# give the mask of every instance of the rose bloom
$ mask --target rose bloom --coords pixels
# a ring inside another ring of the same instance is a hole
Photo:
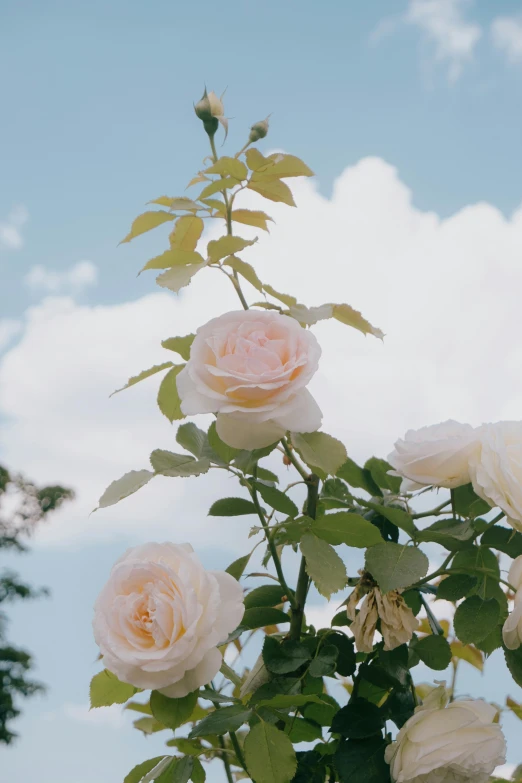
[[[503,640],[506,647],[511,650],[519,648],[522,643],[522,590],[518,590],[515,596],[513,609],[505,621],[503,628]]]
[[[357,615],[356,608],[362,593],[356,589],[352,592],[347,605],[347,617],[352,620],[350,629],[354,635],[356,647],[359,652],[372,652],[377,623],[380,618],[380,629],[384,642],[384,651],[390,651],[401,645],[410,641],[414,632],[420,623],[397,590],[383,594],[378,587],[373,587],[365,597]]]
[[[238,625],[244,613],[243,593],[239,583],[226,572],[205,570],[189,544],[148,543],[128,550],[113,566],[110,575],[95,604],[93,627],[95,639],[101,650],[104,665],[122,681],[143,689],[156,689],[168,697],[179,698],[209,682],[219,671],[223,657],[217,648]]]
[[[472,460],[470,466],[471,479],[476,493],[493,506],[497,506],[506,514],[508,522],[517,530],[522,531],[522,422],[507,421],[481,425],[478,432],[481,447]]]
[[[394,783],[486,783],[495,767],[505,762],[506,745],[500,726],[493,722],[497,714],[496,708],[480,699],[457,701],[445,706],[447,699],[444,689],[436,688],[403,726],[394,741],[385,749],[385,759],[390,765],[391,776]]]
[[[403,477],[402,491],[409,491],[425,486],[437,486],[451,489],[470,483],[469,459],[478,448],[478,440],[475,429],[471,425],[449,420],[439,424],[427,426],[420,429],[407,431],[404,437],[396,442],[394,450],[387,459],[394,469],[390,474]]]
[[[514,559],[511,565],[508,576],[508,581],[514,588],[517,592],[522,586],[522,554]]]
[[[189,361],[176,380],[183,414],[217,413],[217,431],[221,439],[232,447],[243,449],[261,448],[281,439],[288,430],[299,432],[313,432],[321,426],[322,415],[317,403],[305,387],[317,370],[321,350],[314,335],[303,327],[294,319],[274,312],[234,311],[214,319],[199,328],[191,348]]]

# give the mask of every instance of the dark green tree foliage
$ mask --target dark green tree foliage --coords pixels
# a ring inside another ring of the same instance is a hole
[[[36,589],[22,581],[16,573],[4,569],[0,571],[0,743],[10,744],[16,735],[10,728],[11,721],[19,715],[18,700],[32,695],[42,690],[43,686],[29,678],[32,661],[31,654],[9,642],[7,638],[7,615],[3,606],[17,599],[25,600],[45,595],[47,591],[43,589]],[[27,551],[26,540],[34,530],[36,525],[66,500],[73,498],[73,492],[60,486],[38,487],[20,475],[13,475],[0,465],[0,550],[14,550],[22,553]]]

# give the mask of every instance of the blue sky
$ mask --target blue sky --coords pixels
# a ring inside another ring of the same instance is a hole
[[[242,146],[251,123],[272,113],[267,149],[276,146],[301,156],[317,173],[317,184],[297,183],[299,211],[273,207],[278,224],[251,257],[276,286],[299,287],[305,302],[338,289],[388,334],[384,347],[322,326],[317,332],[326,351],[314,394],[321,400],[327,430],[343,438],[354,458],[386,453],[404,429],[451,417],[472,421],[522,417],[519,385],[521,356],[518,347],[522,184],[521,132],[522,1],[382,0],[366,3],[328,1],[324,3],[229,0],[226,4],[121,1],[63,2],[28,0],[0,7],[0,70],[2,74],[0,142],[0,459],[40,480],[68,482],[79,490],[78,502],[42,531],[31,554],[15,562],[26,577],[51,587],[53,598],[13,611],[12,637],[36,652],[38,676],[50,686],[47,696],[25,704],[18,744],[2,753],[2,768],[19,779],[29,779],[37,756],[41,783],[117,782],[135,762],[161,752],[161,738],[141,739],[116,716],[95,723],[83,710],[96,654],[90,631],[91,605],[113,562],[125,547],[151,537],[196,538],[205,564],[223,567],[235,557],[245,532],[238,522],[210,528],[205,516],[209,503],[225,491],[215,480],[151,486],[120,510],[87,517],[107,482],[129,469],[146,465],[148,449],[172,443],[171,430],[154,409],[154,382],[108,401],[107,397],[128,375],[158,361],[160,338],[187,332],[234,300],[194,282],[179,300],[158,292],[151,277],[135,275],[147,257],[161,249],[162,234],[116,247],[145,202],[161,194],[180,195],[208,150],[191,106],[206,86],[225,94],[231,152]],[[487,677],[463,676],[463,688],[499,700],[508,684],[500,662],[491,660]],[[516,722],[507,720],[511,762],[517,761]],[[521,689],[511,686],[512,696],[522,702]]]

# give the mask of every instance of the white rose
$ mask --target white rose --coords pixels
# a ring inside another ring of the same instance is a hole
[[[402,491],[409,491],[424,486],[437,486],[451,489],[470,483],[469,459],[478,448],[478,440],[475,429],[470,425],[449,420],[439,424],[427,426],[420,429],[407,431],[404,438],[396,441],[394,451],[386,458],[395,470],[390,474],[404,477]]]
[[[522,555],[521,555],[514,559],[511,565],[508,576],[508,581],[514,588],[517,592],[522,586]]]
[[[394,783],[486,783],[496,766],[505,762],[506,745],[500,726],[493,722],[497,713],[496,708],[482,700],[455,701],[444,708],[444,702],[439,701],[438,687],[425,706],[419,708],[400,730],[395,741],[386,748],[385,759],[390,765],[391,776]],[[439,705],[432,706],[438,699]]]
[[[239,624],[244,612],[243,593],[239,583],[226,572],[205,570],[189,544],[149,543],[128,550],[114,565],[108,580],[96,602],[93,623],[94,636],[103,656],[104,665],[121,680],[143,689],[157,689],[167,696],[175,698],[182,697],[210,681],[220,669],[223,655],[216,649]]]
[[[233,447],[243,449],[260,448],[271,444],[283,437],[287,430],[299,432],[313,432],[321,426],[322,415],[317,403],[305,387],[317,369],[321,350],[314,335],[303,327],[294,319],[274,312],[234,311],[214,319],[198,329],[187,364],[177,377],[177,386],[181,401],[181,409],[184,414],[217,413],[217,431],[222,440]]]
[[[503,640],[506,647],[511,650],[517,649],[522,643],[522,590],[518,590],[515,596],[513,609],[505,621],[503,628]]]
[[[508,521],[515,529],[522,531],[522,422],[506,421],[492,424],[485,424],[477,430],[481,447],[471,460],[470,469],[471,479],[476,493],[493,506],[497,506],[506,514]]]

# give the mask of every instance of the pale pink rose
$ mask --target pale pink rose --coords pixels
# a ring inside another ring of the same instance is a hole
[[[179,698],[210,682],[220,669],[223,657],[217,648],[239,624],[244,612],[243,593],[239,583],[226,572],[205,570],[189,544],[149,543],[128,550],[114,565],[108,580],[96,601],[93,625],[95,639],[101,650],[104,665],[122,681],[143,689],[155,689],[170,697]]]
[[[403,477],[402,491],[408,491],[425,486],[437,486],[451,489],[470,483],[469,460],[479,447],[477,432],[471,425],[449,420],[438,424],[426,426],[418,430],[408,430],[403,438],[397,441],[393,452],[387,456],[388,461],[394,469],[390,474]]]
[[[223,441],[235,448],[252,449],[267,446],[282,438],[287,431],[312,432],[320,427],[322,419],[321,411],[306,387],[317,369],[321,350],[315,336],[292,318],[274,312],[234,311],[213,319],[198,329],[187,364],[177,377],[177,386],[183,414],[217,413],[217,432]]]

